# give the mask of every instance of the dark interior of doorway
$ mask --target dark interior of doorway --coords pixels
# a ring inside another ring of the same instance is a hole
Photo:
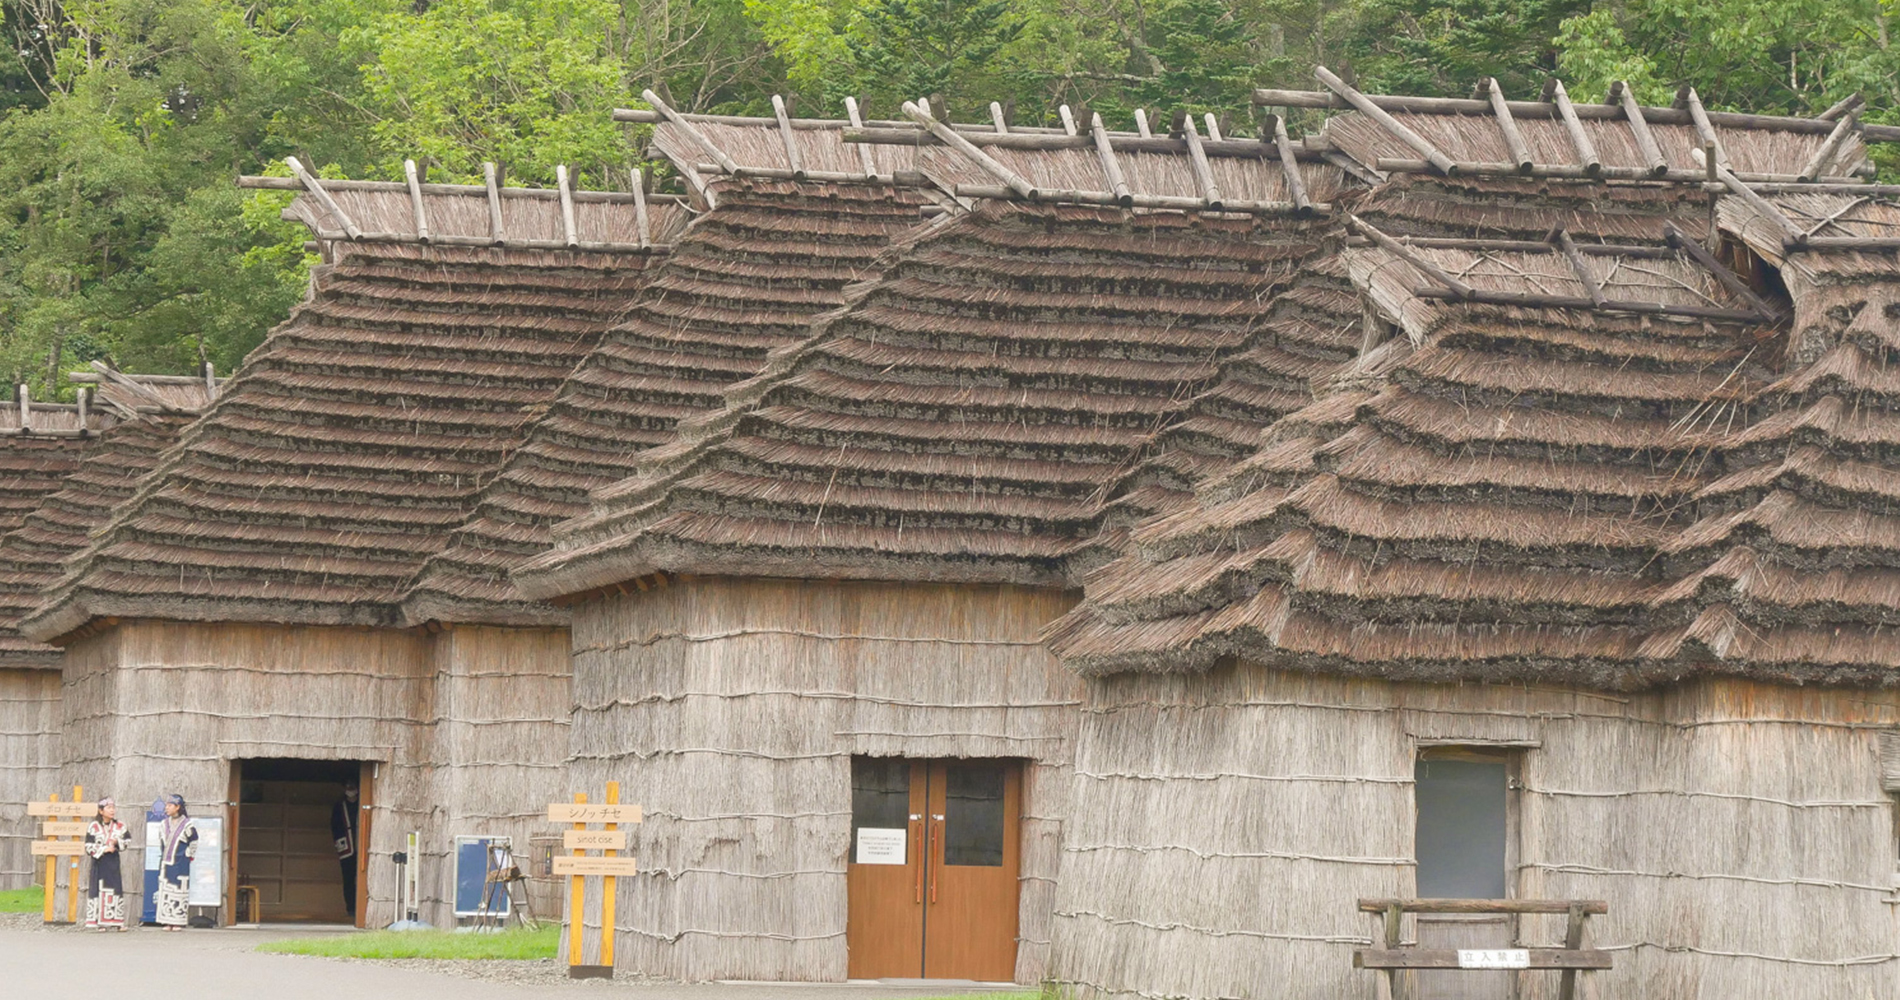
[[[363,766],[358,762],[268,758],[236,761],[238,793],[236,885],[255,887],[262,921],[339,924],[353,922],[345,899],[344,876],[332,835],[331,816],[336,804],[343,800],[345,783],[358,781]]]

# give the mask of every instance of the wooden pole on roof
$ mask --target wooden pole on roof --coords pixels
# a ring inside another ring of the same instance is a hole
[[[861,143],[857,145],[862,167],[867,178],[875,178],[877,174],[875,164],[872,153],[868,145]],[[863,121],[858,102],[855,97],[846,96],[844,101],[848,117],[853,127],[863,128]]]
[[[1567,260],[1576,277],[1583,286],[1590,300],[1596,307],[1601,308],[1606,302],[1600,283],[1591,271],[1567,231],[1559,227],[1555,233],[1555,243]]]
[[[1534,165],[1533,159],[1510,110],[1499,85],[1495,78],[1486,78],[1483,84],[1504,142],[1520,172],[1528,172]]]
[[[988,105],[995,131],[999,134],[1006,134],[1009,130],[1002,105],[998,102],[993,101]]]
[[[1552,78],[1546,86],[1546,99],[1554,105],[1557,116],[1562,122],[1579,159],[1579,164],[1587,175],[1594,176],[1601,172],[1601,161],[1593,142],[1582,125],[1575,108],[1560,80]]]
[[[218,391],[218,384],[215,372],[215,366],[211,361],[207,360],[202,363],[202,372],[205,384],[207,399],[207,405],[217,399]]]
[[[1862,107],[1865,103],[1864,97],[1861,93],[1857,92],[1841,100],[1819,114],[1817,119],[1830,121],[1835,120],[1851,111]]]
[[[1850,109],[1839,121],[1800,172],[1799,177],[1800,181],[1810,181],[1824,175],[1837,155],[1847,136],[1858,127],[1860,109]]]
[[[418,240],[424,243],[430,242],[430,234],[421,187],[421,182],[416,162],[412,159],[405,159],[404,164],[405,177],[412,207],[414,223]]]
[[[1187,144],[1191,168],[1203,199],[1210,209],[1218,210],[1223,200],[1222,194],[1216,183],[1191,114],[1183,118],[1183,136]]]
[[[1782,231],[1785,247],[1796,247],[1807,243],[1807,234],[1797,226],[1776,206],[1750,187],[1729,170],[1717,163],[1712,166],[1715,176],[1727,189],[1738,196],[1754,210]],[[1698,159],[1707,159],[1700,149],[1694,152]]]
[[[1208,138],[1216,142],[1224,140],[1217,117],[1212,113],[1204,113],[1203,119],[1206,129]]]
[[[1019,175],[981,150],[962,136],[933,117],[919,103],[906,101],[901,108],[905,114],[947,145],[951,146],[998,179],[1024,199],[1035,200],[1036,188]]]
[[[738,176],[743,172],[740,166],[681,114],[674,109],[650,88],[642,91],[642,97],[670,123],[680,128],[698,145],[711,155],[712,159],[729,175]]]
[[[793,133],[789,115],[785,103],[780,95],[774,94],[771,99],[773,109],[786,155],[789,168],[795,180],[805,180],[802,162]]]
[[[1058,109],[1063,128],[1066,134],[1072,136],[1078,135],[1078,129],[1072,111],[1067,103],[1059,105]]]
[[[1422,257],[1378,229],[1364,222],[1354,215],[1347,214],[1348,227],[1371,239],[1382,248],[1403,260],[1442,286],[1453,299],[1469,298],[1474,292],[1471,286],[1452,276],[1436,265]]]
[[[559,190],[565,243],[570,247],[577,247],[579,242],[572,191],[568,169],[563,163],[557,166],[557,186]]]
[[[16,386],[16,402],[18,409],[20,427],[24,429],[30,428],[31,422],[30,388],[22,382]]]
[[[77,409],[79,425],[82,431],[90,427],[90,407],[92,391],[90,386],[79,388],[76,394],[77,400]]]
[[[1430,142],[1402,123],[1355,88],[1346,83],[1324,66],[1316,66],[1315,75],[1321,82],[1363,114],[1371,118],[1425,159],[1440,174],[1448,176],[1456,171],[1450,158]]]
[[[1099,160],[1105,176],[1117,200],[1126,208],[1132,205],[1132,193],[1126,181],[1110,142],[1100,114],[1096,112],[1091,119],[1091,132],[1094,139]]]
[[[1284,181],[1288,190],[1289,199],[1295,203],[1298,214],[1309,215],[1313,213],[1313,206],[1305,187],[1302,175],[1282,115],[1269,115],[1271,119],[1270,127],[1275,145],[1279,154]]]
[[[483,163],[484,180],[490,227],[490,236],[497,245],[505,242],[499,174],[497,166],[493,161]]]
[[[1641,156],[1652,174],[1660,175],[1668,172],[1668,163],[1661,151],[1645,119],[1643,110],[1636,100],[1632,90],[1625,81],[1614,81],[1605,103],[1620,104]]]
[[[286,157],[286,162],[293,174],[338,223],[340,228],[352,239],[360,239],[363,232],[314,176],[310,174],[295,156]]]
[[[1147,114],[1144,109],[1138,108],[1133,110],[1138,132],[1142,138],[1152,138],[1152,132]]]
[[[1713,148],[1714,162],[1725,168],[1730,168],[1730,163],[1720,139],[1708,117],[1706,110],[1694,87],[1687,87],[1683,99],[1685,105],[1690,114],[1693,125],[1704,146]]]
[[[647,205],[644,188],[645,176],[641,168],[631,168],[630,173],[631,190],[634,196],[636,226],[638,243],[643,249],[651,246]]]
[[[1763,299],[1729,268],[1720,263],[1709,251],[1673,223],[1665,223],[1665,239],[1669,246],[1685,253],[1695,262],[1714,276],[1722,286],[1742,300],[1765,319],[1774,319],[1778,311]]]

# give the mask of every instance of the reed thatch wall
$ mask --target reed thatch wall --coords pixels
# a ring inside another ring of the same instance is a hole
[[[1026,763],[1017,981],[1036,982],[1044,975],[1079,684],[1038,645],[1035,632],[1074,600],[1062,591],[1001,586],[961,586],[700,578],[576,606],[574,620],[575,702],[572,775],[577,791],[620,780],[623,800],[643,804],[646,819],[632,839],[643,875],[620,880],[616,934],[618,964],[644,974],[679,978],[841,981],[846,977],[846,864],[850,839],[851,755],[1022,758]]]
[[[81,640],[66,651],[63,785],[79,784],[134,805],[174,791],[209,814],[228,798],[230,767],[234,760],[280,757],[377,762],[370,838],[369,925],[395,920],[395,877],[389,858],[409,831],[421,831],[421,917],[442,924],[449,920],[451,838],[458,834],[509,834],[525,849],[549,797],[559,795],[558,763],[565,754],[566,658],[562,633],[552,630],[459,629],[435,634],[416,630],[219,623],[130,622]]]
[[[1511,888],[1520,897],[1605,899],[1611,912],[1591,922],[1594,945],[1614,951],[1615,970],[1601,974],[1596,996],[1845,999],[1893,995],[1899,964],[1889,903],[1894,875],[1893,804],[1882,788],[1878,733],[1900,723],[1900,693],[1789,688],[1724,679],[1633,695],[1508,685],[1433,685],[1286,673],[1244,663],[1194,675],[1120,675],[1090,683],[1076,750],[1073,806],[1065,838],[1051,975],[1078,997],[1372,997],[1373,974],[1352,969],[1351,948],[1370,939],[1371,919],[1355,911],[1358,897],[1414,895],[1412,766],[1421,742],[1522,743],[1519,864]],[[1524,973],[1524,1000],[1555,997],[1555,974]],[[1560,920],[1524,925],[1527,941],[1561,941]]]
[[[60,684],[60,672],[48,670],[0,669],[0,803],[7,803],[0,815],[0,889],[19,889],[33,883],[35,866],[28,847],[31,840],[38,838],[39,820],[29,820],[18,803],[42,798],[58,789]]]

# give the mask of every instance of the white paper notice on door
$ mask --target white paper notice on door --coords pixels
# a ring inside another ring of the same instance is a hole
[[[902,865],[907,863],[907,830],[903,828],[857,828],[857,846],[855,864]]]

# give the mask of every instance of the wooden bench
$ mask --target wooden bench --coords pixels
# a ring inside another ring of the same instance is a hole
[[[1398,997],[1398,973],[1403,970],[1515,969],[1561,970],[1559,1000],[1576,1000],[1578,972],[1611,969],[1612,953],[1583,947],[1588,916],[1608,913],[1608,903],[1596,900],[1452,899],[1360,899],[1357,907],[1382,923],[1383,948],[1360,948],[1353,953],[1354,968],[1385,971],[1391,996]],[[1402,917],[1404,913],[1507,915],[1544,914],[1568,916],[1564,944],[1560,947],[1489,949],[1429,949],[1402,944],[1401,936]]]

